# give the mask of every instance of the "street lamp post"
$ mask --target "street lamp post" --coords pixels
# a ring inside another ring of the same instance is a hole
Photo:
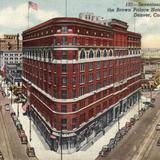
[[[122,108],[122,100],[120,100],[120,105],[118,111],[118,132],[120,129],[120,108]]]
[[[30,100],[31,92],[31,84],[29,81],[28,86],[27,94],[28,98],[29,112],[29,137],[30,143],[32,139],[31,136],[31,104]]]
[[[19,117],[19,104],[17,100],[17,117]]]
[[[62,130],[62,121],[61,123],[61,141],[60,139],[61,147],[61,160],[63,159],[63,155],[62,146],[62,133],[63,135]]]

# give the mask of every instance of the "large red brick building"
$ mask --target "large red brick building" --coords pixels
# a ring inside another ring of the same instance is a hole
[[[52,150],[59,152],[61,143],[61,129],[63,130],[62,139],[62,144],[63,152],[73,152],[78,150],[101,132],[104,133],[104,129],[117,119],[118,115],[123,115],[139,98],[139,92],[141,84],[141,56],[140,52],[141,46],[141,35],[127,30],[128,26],[125,22],[113,18],[110,22],[102,24],[91,22],[77,18],[55,18],[36,26],[23,32],[23,91],[26,96],[29,89],[30,95],[31,112],[33,121]],[[30,87],[27,86],[31,83]]]

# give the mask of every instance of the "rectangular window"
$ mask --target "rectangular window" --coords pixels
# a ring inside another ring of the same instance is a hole
[[[77,118],[72,118],[72,129],[76,128],[77,126]]]
[[[72,51],[73,56],[73,60],[74,59],[78,58],[76,57],[77,55],[76,54],[77,52],[76,51]]]
[[[94,90],[94,85],[92,84],[88,86],[88,92],[90,92]]]
[[[62,72],[65,72],[63,73],[67,72],[67,65],[66,64],[62,64]]]
[[[80,71],[85,71],[85,65],[86,64],[82,63],[80,65]]]
[[[72,80],[72,84],[75,85],[76,85],[76,77],[73,77]]]
[[[101,87],[101,83],[97,83],[96,85],[96,89],[100,89]]]
[[[104,70],[103,75],[104,73],[104,78],[108,77],[107,76],[107,70]]]
[[[67,90],[62,90],[62,99],[67,99]]]
[[[63,33],[67,33],[68,31],[68,27],[64,26],[61,28],[61,32]]]
[[[74,64],[72,65],[73,73],[77,72],[76,71],[76,66],[77,68],[76,64]]]
[[[62,77],[62,86],[67,86],[67,77]]]
[[[84,88],[82,86],[80,89],[80,96],[84,94]]]
[[[61,112],[67,112],[67,106],[65,105],[61,105]]]
[[[80,84],[86,83],[85,82],[85,77],[86,76],[82,75],[80,77]]]
[[[113,75],[112,74],[112,68],[110,68],[109,71],[109,76]]]
[[[62,51],[62,59],[67,59],[67,51]]]
[[[75,103],[72,107],[72,111],[76,111],[77,109],[77,107]]]
[[[109,61],[109,67],[112,67],[112,61]]]
[[[64,36],[62,38],[62,45],[67,45],[67,38],[68,37]]]
[[[101,64],[99,60],[97,63],[97,68],[101,68],[100,67]]]
[[[89,73],[89,82],[93,81],[93,73]]]
[[[67,129],[67,119],[61,119],[62,129]]]
[[[100,80],[100,71],[98,71],[97,74],[96,78],[98,79],[96,80]]]
[[[77,43],[77,37],[73,37],[72,42],[73,45],[76,45]]]
[[[76,89],[74,87],[72,91],[73,95],[73,98],[77,97],[76,96]]]
[[[89,70],[93,70],[93,62],[90,62],[89,65]]]

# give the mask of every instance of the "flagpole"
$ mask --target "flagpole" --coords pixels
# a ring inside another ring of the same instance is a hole
[[[29,0],[28,2],[28,29],[29,27]]]
[[[65,0],[65,15],[67,18],[67,0]]]

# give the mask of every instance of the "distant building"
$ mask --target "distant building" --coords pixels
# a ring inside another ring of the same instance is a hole
[[[1,36],[0,37],[0,69],[2,72],[3,77],[7,80],[6,78],[8,77],[9,73],[13,72],[11,71],[13,70],[9,67],[7,66],[11,65],[15,65],[16,66],[18,64],[22,64],[22,40],[19,39],[19,34],[13,35],[15,34],[8,35],[10,34],[5,34]],[[12,78],[8,79],[8,80],[12,80],[10,79]],[[14,82],[13,80],[11,83]],[[11,69],[10,71],[8,70]],[[18,84],[19,86],[19,83]]]
[[[89,142],[93,140],[100,132],[104,133],[104,128],[108,126],[137,102],[140,96],[141,80],[141,34],[128,31],[128,27],[127,23],[120,20],[114,19],[109,21],[104,20],[106,23],[97,23],[103,21],[102,17],[96,17],[92,14],[81,14],[80,18],[55,18],[47,21],[23,32],[23,93],[27,96],[28,93],[31,105],[30,109],[33,121],[52,150],[60,152],[62,143],[63,153],[69,153],[77,151]],[[61,140],[61,130],[63,130],[62,141]]]
[[[18,50],[19,51],[0,51],[0,69],[2,69],[2,67],[6,64],[22,64],[22,58],[23,54],[22,56],[22,51]]]
[[[22,50],[22,40],[19,39],[19,34],[15,35],[11,35],[5,34],[4,35],[0,37],[0,51],[13,51]]]
[[[22,86],[22,64],[6,64],[6,81],[7,81],[14,85],[18,86]]]

